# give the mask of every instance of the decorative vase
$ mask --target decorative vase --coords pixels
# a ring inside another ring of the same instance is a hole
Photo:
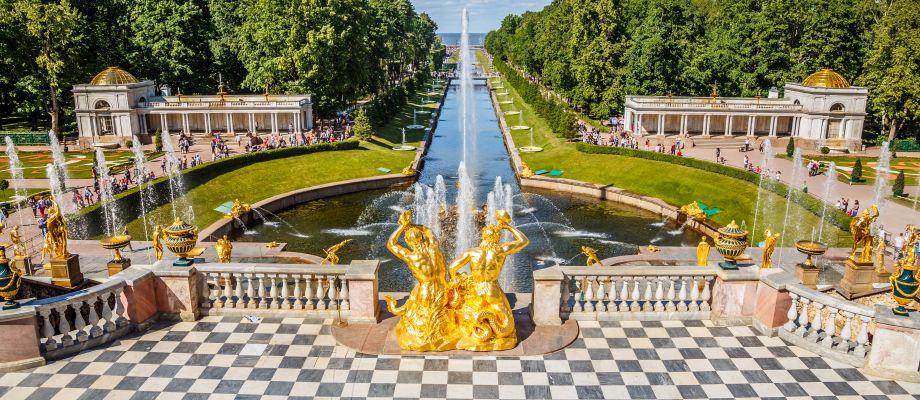
[[[172,265],[179,266],[188,266],[193,263],[188,257],[194,257],[199,255],[203,252],[203,248],[196,248],[195,246],[198,240],[198,232],[196,228],[186,223],[177,217],[174,224],[164,229],[165,239],[163,240],[165,247],[178,256],[180,258]]]
[[[908,309],[905,307],[911,303],[920,290],[920,283],[915,276],[916,268],[900,268],[897,276],[892,275],[890,279],[892,286],[892,296],[898,305],[892,310],[895,315],[904,316],[908,316]]]
[[[723,227],[718,230],[718,236],[715,245],[718,252],[726,260],[718,264],[723,270],[738,270],[737,260],[741,259],[745,259],[744,252],[747,246],[747,238],[748,232],[740,228],[733,219],[731,223]]]

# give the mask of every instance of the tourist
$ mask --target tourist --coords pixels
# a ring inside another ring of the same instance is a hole
[[[41,236],[44,238],[46,236],[47,230],[47,218],[43,215],[38,221],[38,226],[41,232]]]
[[[37,203],[35,199],[30,197],[28,200],[29,207],[31,208],[33,213],[33,217],[36,218],[38,217],[37,210]]]
[[[854,203],[853,208],[850,213],[850,216],[853,217],[857,216],[859,211],[860,205],[858,199],[853,201],[855,202]]]
[[[899,236],[894,240],[894,248],[895,252],[894,256],[895,262],[901,259],[903,255],[902,249],[904,245],[904,234],[899,232]]]
[[[717,147],[716,150],[716,157],[717,163],[720,160],[721,152],[720,148]]]

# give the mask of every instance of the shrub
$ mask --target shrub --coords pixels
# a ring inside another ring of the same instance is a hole
[[[824,146],[820,148],[821,155],[822,154],[826,155],[830,153],[830,148],[826,146]]]
[[[126,141],[125,146],[126,144],[126,148],[130,149],[133,148],[133,141]]]
[[[154,147],[156,152],[162,152],[162,133],[159,129],[155,131],[154,136],[153,143],[154,141]]]
[[[793,157],[795,149],[794,138],[790,138],[786,148],[786,155],[789,157]]]
[[[357,109],[354,114],[354,122],[353,131],[356,137],[361,140],[368,140],[374,135],[374,129],[367,113],[364,109]]]
[[[9,181],[5,179],[1,179],[3,180],[0,180],[0,190],[5,190],[9,188]]]
[[[852,171],[851,176],[851,182],[857,183],[862,181],[862,166],[861,159],[857,158]]]
[[[760,175],[737,168],[692,158],[676,156],[665,153],[660,153],[628,148],[592,145],[584,143],[578,143],[576,147],[578,151],[593,154],[610,154],[670,163],[714,173],[741,180],[757,185],[760,179]],[[791,201],[807,210],[813,214],[820,216],[825,208],[822,201],[812,196],[792,196]],[[830,223],[845,231],[849,231],[849,225],[850,219],[841,211],[828,208],[826,212]],[[788,186],[779,182],[772,185],[764,185],[763,187],[782,197],[787,198],[788,194]]]
[[[905,176],[904,171],[900,170],[892,187],[893,192],[894,196],[899,197],[904,196]]]

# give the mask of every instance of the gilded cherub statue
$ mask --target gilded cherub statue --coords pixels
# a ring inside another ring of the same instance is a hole
[[[496,211],[497,224],[491,224],[484,227],[481,232],[482,240],[478,247],[467,250],[448,267],[453,286],[459,286],[466,289],[460,292],[461,301],[457,313],[461,335],[456,347],[463,350],[479,351],[507,350],[516,346],[517,342],[516,330],[511,308],[504,292],[498,282],[506,257],[522,250],[528,245],[529,241],[523,233],[510,225],[511,217],[505,210]],[[508,230],[514,239],[506,243],[500,243],[502,230]],[[470,266],[471,274],[457,275],[457,271],[466,265]]]
[[[11,264],[9,259],[6,258],[6,250],[5,246],[0,245],[0,295],[5,301],[2,307],[3,310],[15,309],[21,306],[14,300],[21,287],[21,280],[24,272]]]
[[[400,216],[398,229],[392,233],[387,242],[387,247],[396,257],[405,262],[418,283],[412,290],[403,306],[397,306],[395,299],[388,295],[385,298],[388,310],[393,314],[401,317],[395,328],[396,337],[401,348],[414,351],[442,351],[455,349],[459,333],[456,326],[454,315],[448,307],[448,299],[445,261],[438,240],[428,227],[411,224],[412,216],[411,211],[405,211]],[[402,235],[408,247],[401,246],[398,241]]]
[[[19,231],[20,227],[19,225],[15,225],[10,231],[10,240],[14,248],[14,257],[25,257],[25,253],[24,248],[22,242],[21,235]]]
[[[596,249],[586,246],[581,246],[582,254],[586,256],[586,266],[590,266],[595,265],[602,266],[602,264],[598,258]]]
[[[337,252],[342,248],[353,239],[346,239],[324,250],[326,256],[320,264],[339,264],[339,258]]]
[[[873,205],[871,209],[871,214],[869,209],[864,209],[861,216],[855,217],[851,220],[850,227],[853,243],[850,259],[862,263],[872,263],[873,259],[872,255],[873,251],[873,236],[870,231],[872,225],[879,215],[877,206]],[[861,257],[857,260],[856,256],[857,252],[861,248]]]
[[[51,207],[47,219],[47,237],[49,237],[52,245],[52,250],[54,258],[61,259],[65,259],[70,255],[67,248],[68,236],[66,222],[58,204],[53,200],[51,200]]]
[[[706,236],[703,236],[697,247],[697,266],[708,266],[708,259],[710,251],[711,246],[708,242]]]
[[[764,232],[764,249],[762,261],[761,268],[767,269],[772,267],[772,257],[776,247],[780,234],[778,233],[772,234],[769,229]]]
[[[232,249],[233,247],[227,235],[223,235],[223,237],[217,240],[215,247],[216,252],[220,263],[229,263],[231,259]]]
[[[162,260],[163,252],[163,244],[162,242],[164,234],[162,226],[156,225],[154,229],[152,240],[152,245],[155,252],[155,257],[157,261]]]

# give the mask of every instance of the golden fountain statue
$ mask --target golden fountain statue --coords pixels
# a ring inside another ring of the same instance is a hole
[[[215,247],[216,252],[220,263],[229,263],[231,259],[232,249],[233,247],[227,235],[223,235],[223,237],[217,240]]]
[[[680,212],[684,213],[690,218],[696,220],[702,220],[706,219],[706,215],[699,205],[697,201],[692,202],[692,203],[685,205],[680,208]]]
[[[527,164],[522,161],[521,162],[521,177],[528,178],[526,177],[531,177],[535,175],[533,171]]]
[[[457,291],[457,299],[460,303],[456,311],[461,335],[456,347],[463,350],[478,351],[507,350],[516,346],[517,338],[512,311],[504,292],[498,282],[506,257],[522,250],[528,245],[529,241],[523,233],[510,225],[511,217],[506,211],[500,210],[496,212],[497,224],[491,224],[484,227],[481,234],[482,240],[479,247],[468,250],[450,265],[449,270],[452,279],[451,288]],[[506,243],[500,243],[502,230],[508,230],[514,239]],[[457,270],[468,264],[472,272],[469,276],[465,274],[457,275]]]
[[[595,265],[602,266],[602,264],[598,258],[596,249],[586,246],[581,246],[581,254],[586,256],[586,266],[590,266]]]
[[[50,241],[50,236],[46,235],[43,241],[43,244],[41,250],[41,254],[40,263],[44,264],[47,255],[49,261],[53,256],[51,248],[53,247]]]
[[[46,221],[47,231],[46,236],[50,238],[51,250],[55,259],[65,259],[70,255],[67,248],[68,236],[65,220],[57,203],[51,199],[51,207]]]
[[[414,351],[442,351],[455,349],[460,333],[456,325],[454,312],[448,308],[448,300],[445,261],[437,239],[428,227],[411,224],[412,215],[411,211],[404,211],[399,219],[399,228],[388,237],[387,248],[397,257],[405,262],[418,283],[411,292],[405,304],[399,308],[396,304],[396,300],[389,295],[385,296],[388,310],[393,314],[401,317],[395,328],[396,337],[401,348]],[[404,233],[407,247],[400,246],[399,239]]]
[[[21,235],[19,231],[20,227],[19,225],[15,225],[9,232],[10,240],[13,245],[14,249],[14,255],[18,257],[25,257],[24,249],[22,244]]]
[[[864,209],[861,215],[852,219],[850,225],[851,234],[853,243],[850,258],[852,261],[860,263],[873,263],[873,237],[870,231],[872,225],[879,215],[877,206],[873,205],[871,209],[871,214],[869,209]],[[861,255],[857,261],[856,257],[857,251],[861,248]]]
[[[334,265],[339,263],[339,258],[337,252],[342,248],[349,242],[353,239],[346,239],[324,250],[326,256],[320,264],[330,264]]]
[[[413,176],[416,174],[416,170],[411,166],[413,165],[410,165],[406,167],[401,171],[402,175],[407,176]]]
[[[707,236],[703,236],[697,247],[697,266],[708,266],[708,259],[711,247],[707,240]]]
[[[228,219],[233,219],[238,218],[242,215],[252,210],[250,204],[242,203],[239,199],[235,199],[231,208],[229,212],[225,214],[223,218]]]
[[[767,269],[772,267],[772,257],[776,247],[780,235],[779,233],[771,234],[771,231],[769,229],[764,232],[764,249],[762,261],[761,268]]]
[[[155,257],[157,261],[162,260],[163,252],[163,246],[162,242],[164,235],[163,229],[160,225],[156,225],[154,229],[152,240],[152,246],[155,252]]]

